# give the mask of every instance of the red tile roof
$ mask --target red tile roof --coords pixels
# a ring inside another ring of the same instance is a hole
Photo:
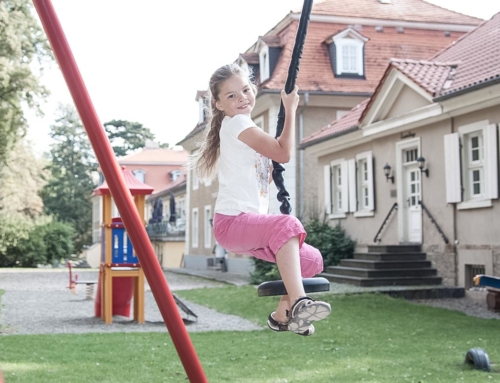
[[[406,58],[410,57],[416,60],[426,59],[459,38],[463,33],[451,32],[449,37],[442,31],[433,31],[421,29],[404,29],[404,33],[398,33],[396,27],[385,27],[382,32],[377,32],[376,26],[363,26],[355,30],[368,39],[364,49],[365,57],[365,80],[334,77],[328,46],[325,42],[326,39],[348,28],[347,24],[316,23],[310,22],[297,79],[297,84],[302,91],[317,92],[329,92],[368,95],[372,93],[380,80],[386,68],[390,58]],[[281,56],[277,63],[271,78],[261,85],[261,90],[280,90],[285,83],[294,43],[298,21],[294,21],[288,28],[281,32],[284,44]]]
[[[353,108],[347,113],[339,119],[324,127],[320,130],[303,139],[301,143],[301,147],[306,147],[320,142],[343,134],[357,129],[359,124],[360,117],[367,105],[370,99],[367,99],[362,102]]]
[[[436,99],[452,96],[455,92],[462,92],[488,83],[492,81],[500,82],[500,13],[496,13],[489,21],[484,22],[474,30],[464,35],[458,40],[433,56],[430,61],[392,59],[374,93],[371,99],[365,101],[361,113],[354,109],[337,121],[305,138],[302,142],[302,146],[309,146],[333,135],[345,125],[341,120],[348,119],[354,128],[363,118],[382,87],[386,78],[392,70],[396,69],[412,80]]]
[[[458,63],[445,63],[428,61],[404,60],[392,59],[389,67],[397,68],[401,72],[420,86],[432,96],[436,96],[441,90],[444,84],[452,79],[456,71]]]
[[[121,164],[141,164],[145,163],[156,164],[185,164],[188,159],[188,152],[185,150],[181,150],[170,148],[145,148],[139,152],[118,158],[118,162]]]
[[[500,77],[500,13],[496,13],[490,20],[486,21],[474,30],[463,36],[454,43],[435,55],[431,60],[440,61],[459,61],[453,80],[441,89],[439,96],[448,96],[454,93],[492,81],[497,81]]]
[[[297,84],[302,91],[335,92],[368,95],[373,91],[382,77],[390,58],[411,58],[417,60],[426,59],[459,38],[463,33],[451,31],[446,37],[444,31],[424,29],[421,24],[457,25],[474,26],[479,25],[482,20],[433,5],[422,0],[392,0],[390,4],[384,4],[377,0],[366,0],[344,1],[340,4],[338,0],[326,0],[314,3],[301,61]],[[369,39],[365,46],[365,80],[340,78],[336,78],[333,73],[326,39],[348,28],[346,20],[339,21],[339,17],[352,19],[352,25],[359,33]],[[271,78],[261,85],[261,89],[272,90],[281,90],[286,80],[290,60],[295,40],[298,20],[294,20],[286,27],[278,33],[283,45],[283,51]],[[384,26],[383,31],[378,33],[375,25],[357,25],[365,20],[375,20],[380,19],[383,26],[385,21],[413,23],[421,29],[405,27],[400,34],[395,26]],[[321,16],[333,16],[330,22],[314,22],[314,15]],[[291,13],[300,14],[301,9]],[[254,46],[246,52],[253,52]]]
[[[426,2],[421,0],[391,0],[389,4],[382,3],[378,0],[355,0],[338,2],[338,0],[317,1],[313,6],[311,15],[331,15],[349,17],[380,19],[388,20],[418,22],[433,23],[462,24],[477,25],[480,19],[458,13]]]
[[[122,166],[122,171],[126,186],[130,191],[132,195],[147,195],[153,192],[154,188],[146,184],[141,182],[133,175],[131,171],[124,166]],[[103,195],[110,194],[109,186],[105,180],[101,185],[94,189],[94,195]]]

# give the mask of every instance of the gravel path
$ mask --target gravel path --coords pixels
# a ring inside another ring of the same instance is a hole
[[[145,324],[138,324],[129,318],[114,316],[112,324],[107,325],[99,318],[94,317],[94,301],[86,299],[85,285],[77,286],[77,294],[72,294],[68,289],[68,271],[64,269],[23,270],[17,269],[0,269],[0,289],[6,290],[1,299],[0,318],[0,335],[19,334],[83,333],[90,332],[134,332],[167,331],[166,327],[148,285],[146,285],[145,302]],[[192,323],[186,322],[187,330],[191,332],[225,330],[248,331],[262,328],[255,324],[237,316],[224,314],[197,304],[182,300],[197,317],[197,321]],[[470,297],[454,299],[413,300],[414,304],[424,304],[463,312],[468,315],[488,319],[500,319],[500,313],[488,310],[485,299],[475,299]],[[218,288],[228,285],[223,282],[208,279],[209,275],[205,278],[169,271],[164,272],[171,291],[201,288]],[[366,292],[374,290],[342,284],[331,283],[330,293],[343,294]],[[75,269],[81,280],[97,280],[98,271],[86,269]],[[230,278],[230,274],[218,273],[216,277]],[[183,318],[194,319],[183,312],[179,310]],[[240,284],[246,282],[239,279],[231,283]]]
[[[94,300],[86,300],[85,285],[78,285],[76,294],[71,293],[67,288],[69,279],[67,270],[38,270],[0,269],[0,289],[6,291],[1,298],[0,321],[0,335],[20,334],[86,333],[91,332],[163,332],[167,331],[160,312],[148,285],[146,285],[145,300],[145,323],[140,325],[129,318],[114,316],[112,324],[107,325],[99,318],[94,317]],[[189,309],[197,315],[197,322],[185,324],[189,332],[212,331],[221,330],[248,331],[262,328],[251,322],[239,317],[220,313],[214,310],[183,300]],[[226,284],[196,277],[164,272],[171,291],[208,287],[215,288],[225,286]],[[97,280],[98,270],[76,269],[75,271],[79,276],[79,280]],[[179,310],[183,318],[196,319],[187,315]]]

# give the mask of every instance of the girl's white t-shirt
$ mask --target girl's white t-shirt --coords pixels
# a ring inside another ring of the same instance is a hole
[[[245,130],[257,126],[248,115],[241,114],[230,117],[226,116],[222,122],[220,132],[220,151],[218,177],[219,189],[214,212],[226,215],[236,215],[249,212],[260,213],[267,213],[269,206],[269,188],[270,160],[259,153],[238,139],[239,134]]]

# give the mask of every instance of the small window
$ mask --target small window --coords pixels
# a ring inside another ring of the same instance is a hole
[[[347,161],[343,160],[333,160],[330,164],[325,166],[325,180],[324,178],[325,186],[325,209],[329,218],[345,218],[345,213],[349,210],[348,191],[348,176]]]
[[[266,44],[266,46],[263,46],[259,53],[260,76],[260,82],[263,82],[267,80],[270,76],[270,69],[269,52],[269,48]]]
[[[211,224],[212,216],[211,207],[212,206],[208,205],[204,207],[204,247],[210,249],[212,245],[212,222]]]
[[[445,149],[445,160],[446,182],[447,202],[457,203],[458,210],[488,207],[492,206],[492,200],[498,198],[498,171],[497,126],[484,120],[459,127],[458,133],[449,134],[444,137]]]
[[[199,180],[196,169],[193,169],[192,172],[192,190],[198,190],[199,188]]]
[[[176,181],[182,174],[182,171],[180,170],[175,170],[170,173],[170,177],[172,181]]]
[[[192,231],[192,247],[197,249],[198,245],[199,233],[199,219],[198,208],[193,208],[192,213],[192,225],[191,223]]]
[[[352,28],[349,28],[333,36],[332,36],[325,41],[328,45],[332,67],[335,77],[342,77],[365,79],[364,66],[364,47],[368,40],[368,39]]]
[[[411,163],[417,161],[418,157],[418,148],[414,148],[410,149],[404,150],[404,155],[403,153],[404,159],[403,163],[404,162],[406,164]]]
[[[467,157],[466,161],[468,182],[469,184],[468,193],[469,199],[482,198],[484,195],[484,171],[483,138],[481,133],[477,132],[469,135],[465,135],[465,141]]]
[[[136,179],[141,182],[144,183],[145,183],[145,171],[141,170],[134,170],[133,173]]]
[[[486,274],[484,265],[465,265],[465,287],[466,289],[470,289],[474,287],[474,277],[478,275],[482,275]]]
[[[363,212],[373,212],[374,208],[374,195],[372,151],[367,151],[356,155],[356,193],[352,197],[357,199],[357,212],[354,216],[362,216]]]
[[[343,178],[342,169],[340,165],[333,166],[332,171],[332,184],[331,188],[333,192],[332,194],[333,196],[332,202],[333,212],[336,213],[341,212],[343,208],[343,202],[344,197],[342,192]]]

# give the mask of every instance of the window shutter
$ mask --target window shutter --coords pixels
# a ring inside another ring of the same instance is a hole
[[[444,136],[445,171],[446,191],[446,199],[447,203],[457,203],[462,201],[461,173],[460,166],[460,150],[459,133],[453,133]]]
[[[349,197],[348,176],[348,165],[347,161],[342,161],[341,164],[341,173],[342,181],[341,190],[343,198],[342,211],[342,212],[347,213],[349,210]]]
[[[497,133],[496,124],[486,126],[483,130],[484,154],[484,163],[485,185],[486,198],[493,199],[498,198],[498,168],[497,145]]]
[[[325,167],[324,165],[324,194],[325,208],[326,214],[331,214],[332,210],[331,201],[331,169],[330,165],[326,165]]]
[[[372,151],[368,152],[366,157],[368,174],[368,194],[369,200],[367,208],[370,212],[371,211],[375,210],[374,191],[374,181],[373,166],[373,162]]]
[[[357,212],[357,200],[356,177],[356,163],[355,159],[348,159],[348,178],[349,182],[348,186],[349,190],[349,212]]]

